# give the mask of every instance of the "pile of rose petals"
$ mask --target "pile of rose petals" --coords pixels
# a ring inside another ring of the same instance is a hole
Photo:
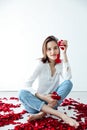
[[[15,105],[11,103],[6,103],[7,100],[10,100],[8,101],[12,100],[16,100],[18,103],[18,98],[12,97],[10,99],[4,98],[0,98],[0,127],[3,126],[11,124],[17,124],[19,123],[14,121],[17,120],[18,120],[24,117],[21,116],[27,112],[24,110],[20,111],[22,112],[16,113],[14,112],[13,108],[18,108],[22,105],[21,104],[17,104]]]
[[[87,130],[87,104],[84,104],[77,101],[73,99],[69,98],[70,99],[65,99],[61,105],[60,107],[66,108],[65,107],[67,106],[68,107],[68,111],[71,111],[73,109],[74,112],[76,113],[74,117],[73,115],[72,118],[75,118],[79,123],[80,124],[78,128],[76,129],[75,128],[70,126],[62,121],[63,120],[52,118],[54,117],[45,117],[41,119],[37,120],[34,120],[30,122],[26,120],[27,122],[26,123],[18,122],[19,119],[22,119],[24,114],[27,113],[25,110],[20,111],[22,112],[17,112],[15,113],[14,109],[20,108],[21,106],[20,102],[19,102],[18,98],[14,97],[12,97],[8,99],[6,98],[0,98],[0,127],[3,126],[11,124],[14,125],[14,130],[83,130]],[[6,100],[10,102],[11,101],[14,100],[16,101],[16,105],[15,106],[14,101],[12,102],[14,103],[9,103],[5,102]],[[11,130],[10,127],[9,130]],[[66,109],[65,112],[66,114]]]

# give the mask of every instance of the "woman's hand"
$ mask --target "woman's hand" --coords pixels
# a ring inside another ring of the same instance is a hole
[[[44,95],[44,99],[48,104],[50,107],[55,107],[57,105],[58,101],[57,100],[52,98],[52,95],[54,94],[46,94],[48,95]]]
[[[44,95],[44,98],[46,102],[50,103],[54,101],[53,97],[52,99],[53,94],[46,94],[48,95]]]
[[[54,94],[49,94],[45,95],[38,93],[34,94],[37,95],[35,96],[42,100],[48,103],[50,105],[48,106],[55,107],[57,105],[58,101],[57,100],[52,98],[52,95]]]
[[[65,53],[66,53],[68,45],[67,40],[63,40],[62,39],[60,48],[62,52]],[[62,46],[63,48],[62,50],[61,48]]]
[[[62,57],[63,62],[67,62],[68,60],[66,52],[67,50],[68,45],[67,40],[61,40],[61,44],[60,42],[59,47],[61,49]]]

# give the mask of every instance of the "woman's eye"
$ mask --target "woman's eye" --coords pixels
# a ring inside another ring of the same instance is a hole
[[[49,51],[52,49],[50,48],[46,49]]]
[[[57,50],[58,48],[56,45],[54,48],[47,48],[48,51],[51,51],[53,49],[53,50]]]

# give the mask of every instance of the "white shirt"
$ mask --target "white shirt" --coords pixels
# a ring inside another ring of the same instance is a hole
[[[41,61],[40,60],[37,66],[32,73],[31,77],[28,79],[28,83],[27,81],[26,84],[25,88],[22,88],[29,91],[33,94],[35,95],[36,92],[38,92],[43,94],[47,94],[52,92],[56,90],[58,87],[60,79],[60,77],[61,75],[64,80],[69,80],[71,77],[71,71],[70,66],[68,62],[56,64],[55,66],[56,70],[54,75],[52,77],[51,74],[51,70],[48,62],[46,63],[44,63]],[[32,86],[34,82],[38,77],[38,83],[37,90],[34,90],[32,87]]]

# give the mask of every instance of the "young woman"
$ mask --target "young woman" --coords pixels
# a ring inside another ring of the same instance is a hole
[[[28,118],[31,122],[31,120],[39,119],[46,115],[48,113],[60,118],[66,123],[67,123],[70,125],[75,127],[76,129],[79,125],[79,123],[75,120],[69,117],[65,114],[58,111],[57,108],[62,102],[64,99],[70,92],[73,86],[71,80],[70,82],[71,76],[71,71],[70,66],[68,62],[67,53],[66,55],[68,45],[66,40],[61,41],[62,47],[60,46],[58,46],[58,40],[57,38],[53,36],[50,36],[45,39],[45,40],[42,47],[43,56],[39,61],[38,65],[35,69],[28,81],[27,83],[27,87],[26,87],[19,92],[19,98],[23,104],[26,110],[30,114]],[[60,100],[54,99],[52,98],[53,94],[51,94],[55,91],[59,96],[60,94],[61,98]],[[32,86],[34,82],[38,77],[38,85],[37,90],[33,90]],[[65,80],[60,84],[59,85],[60,78],[61,77]],[[62,54],[62,60],[60,60],[60,51]]]

